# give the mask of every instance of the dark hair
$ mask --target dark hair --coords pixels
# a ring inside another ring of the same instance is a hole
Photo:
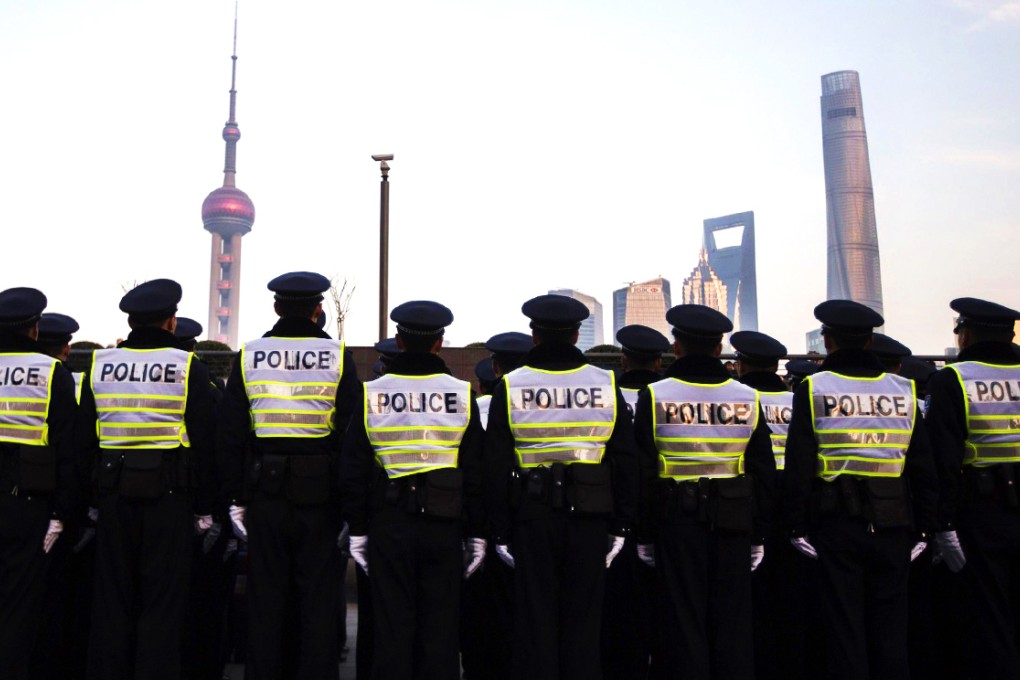
[[[533,334],[538,344],[561,345],[572,345],[576,344],[575,336],[579,329],[559,329],[533,328]]]
[[[872,333],[843,333],[830,329],[823,329],[823,336],[828,336],[838,349],[851,349],[862,350],[872,337]]]
[[[161,326],[175,314],[171,314],[166,316],[156,317],[149,315],[142,316],[136,315],[129,315],[128,320],[129,327],[133,329],[145,327],[153,327],[157,328]]]
[[[624,349],[621,354],[627,359],[629,370],[655,370],[655,364],[659,361],[661,357],[651,357],[645,354],[638,354],[632,353]]]
[[[672,332],[675,339],[681,346],[684,350],[686,354],[693,355],[711,356],[722,340],[722,335],[709,337],[691,335],[674,328]]]
[[[443,337],[443,332],[428,335],[418,334],[402,333],[398,330],[396,335],[401,338],[404,347],[404,351],[413,352],[430,352],[435,343]]]
[[[998,328],[973,324],[964,326],[970,333],[973,339],[973,344],[984,342],[1003,342],[1008,343],[1012,341],[1013,337],[1013,330],[1010,328]]]
[[[282,317],[296,317],[310,319],[322,300],[288,299],[276,300],[275,304],[277,313]]]
[[[774,372],[778,371],[778,360],[755,360],[739,354],[738,359],[744,368],[749,372],[763,371]]]

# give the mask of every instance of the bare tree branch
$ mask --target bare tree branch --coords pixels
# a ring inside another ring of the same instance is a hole
[[[337,327],[337,337],[342,340],[344,337],[344,330],[346,318],[351,308],[352,300],[356,287],[350,284],[348,280],[344,277],[338,275],[330,278],[330,295],[333,302]]]

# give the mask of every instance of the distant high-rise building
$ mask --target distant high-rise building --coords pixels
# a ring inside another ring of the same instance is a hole
[[[226,146],[223,186],[210,193],[202,204],[202,217],[204,228],[212,234],[212,242],[208,326],[206,330],[209,339],[223,342],[236,349],[238,345],[238,323],[241,256],[241,238],[251,230],[255,216],[254,206],[247,194],[236,187],[236,147],[240,132],[235,116],[236,108],[236,50],[237,24],[235,15],[232,73],[229,103],[229,116],[222,133]]]
[[[859,78],[856,71],[839,71],[822,76],[821,114],[823,135],[823,149],[827,212],[827,299],[849,299],[864,304],[882,314],[883,308],[880,263],[872,181]]]
[[[580,301],[589,309],[590,313],[589,317],[583,321],[579,330],[579,337],[577,346],[581,351],[585,351],[597,345],[604,344],[603,315],[602,304],[593,297],[572,289],[549,290],[549,294],[570,297]]]
[[[736,330],[758,330],[754,214],[752,210],[740,213],[704,220],[704,244],[708,262],[725,285],[728,293],[726,308],[722,310],[733,322]]]
[[[827,354],[822,333],[820,328],[816,328],[806,333],[806,352],[809,353]]]
[[[702,248],[699,254],[699,261],[689,277],[683,281],[682,292],[682,304],[698,304],[710,307],[728,316],[728,288],[709,263],[706,249]]]
[[[665,313],[671,306],[670,282],[660,277],[641,283],[633,283],[624,288],[614,291],[613,298],[613,337],[614,343],[616,334],[624,325],[639,324],[653,328],[670,337],[671,328],[665,319]]]

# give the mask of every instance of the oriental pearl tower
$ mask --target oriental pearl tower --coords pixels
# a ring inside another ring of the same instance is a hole
[[[209,311],[207,332],[209,339],[226,343],[232,348],[237,348],[241,255],[241,238],[251,230],[255,216],[254,205],[246,193],[235,186],[236,162],[236,146],[241,134],[235,118],[236,98],[236,53],[237,19],[235,7],[235,13],[231,84],[229,102],[229,116],[222,133],[226,146],[223,186],[210,193],[202,204],[202,219],[205,229],[212,234]]]

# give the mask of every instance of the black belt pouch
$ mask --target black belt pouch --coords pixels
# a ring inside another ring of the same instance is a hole
[[[56,459],[55,452],[50,446],[34,446],[20,445],[19,450],[19,486],[22,491],[34,493],[49,493],[55,490],[56,484]]]
[[[608,465],[598,464],[578,464],[569,465],[570,479],[570,485],[568,491],[568,499],[575,512],[586,514],[611,514],[613,510],[613,497],[611,485],[611,470]]]
[[[270,454],[263,454],[262,459],[258,487],[263,493],[272,496],[278,496],[283,490],[287,472],[288,462],[288,457],[284,455]]]
[[[449,519],[460,519],[463,501],[463,479],[461,471],[455,468],[442,468],[428,472],[423,475],[423,483],[419,486],[421,508],[426,515],[438,518]]]
[[[288,461],[289,467],[286,485],[286,497],[293,503],[301,505],[312,505],[326,503],[329,498],[329,479],[330,457],[326,455],[291,455]]]
[[[109,493],[117,490],[119,486],[119,481],[123,458],[122,453],[115,451],[102,451],[100,455],[100,459],[96,474],[97,489],[101,493]]]
[[[874,527],[878,529],[886,529],[909,528],[912,524],[912,519],[908,495],[905,482],[902,478],[872,477],[864,480],[863,485],[867,502],[867,517]]]
[[[714,480],[714,500],[712,504],[711,523],[714,530],[732,533],[751,533],[753,526],[753,483],[751,478],[747,476]]]
[[[121,495],[128,498],[143,499],[152,499],[159,498],[166,490],[166,484],[163,474],[163,451],[154,449],[141,449],[124,452],[119,484],[119,490]]]

